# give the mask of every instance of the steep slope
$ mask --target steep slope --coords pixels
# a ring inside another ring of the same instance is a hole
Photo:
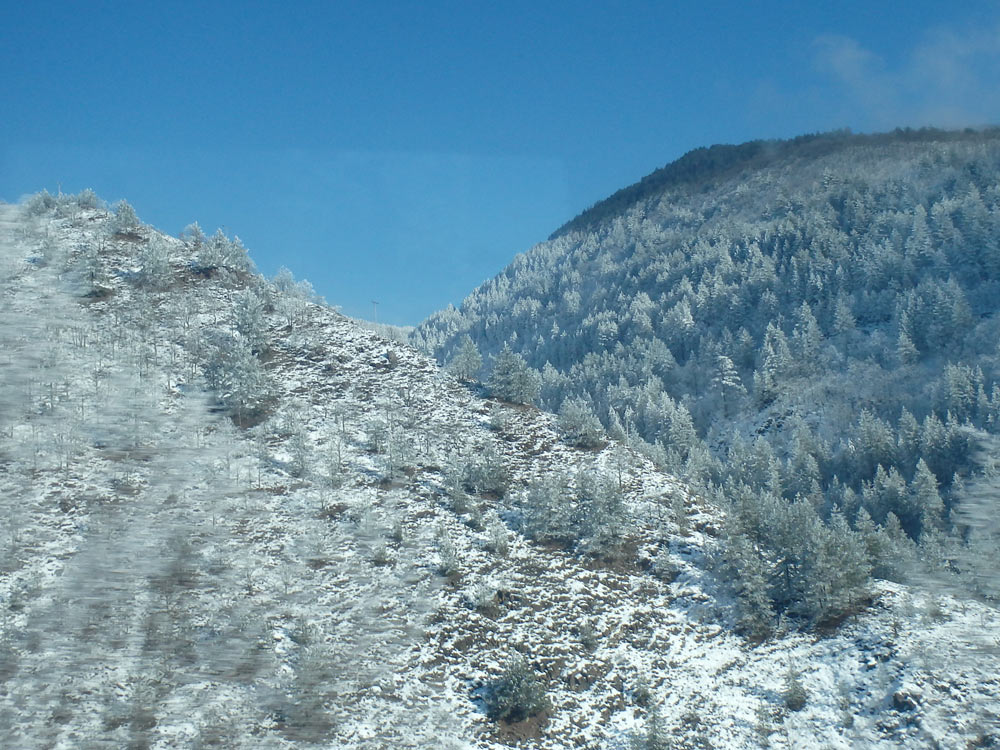
[[[883,585],[870,589],[871,605],[826,640],[786,633],[756,648],[731,632],[730,590],[713,570],[720,514],[636,452],[617,445],[583,451],[562,443],[550,417],[533,409],[484,400],[413,349],[381,338],[308,299],[308,289],[286,277],[268,283],[255,274],[239,242],[189,231],[181,241],[141,225],[124,205],[111,216],[90,194],[0,207],[0,369],[0,510],[4,518],[0,570],[0,744],[6,747],[337,747],[622,747],[661,731],[676,747],[754,748],[769,734],[772,747],[949,746],[989,742],[1000,705],[1000,686],[990,664],[999,634],[995,612],[979,603]],[[488,718],[506,664],[520,653],[548,699],[543,712],[511,723]],[[803,686],[804,706],[785,696],[790,669]],[[615,537],[585,526],[598,510]]]

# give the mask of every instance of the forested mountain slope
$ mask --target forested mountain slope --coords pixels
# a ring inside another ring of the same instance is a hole
[[[996,440],[1000,419],[1000,130],[975,132],[905,131],[875,136],[830,135],[698,150],[590,209],[473,292],[460,306],[434,314],[415,331],[413,341],[446,362],[455,356],[467,334],[489,362],[505,346],[540,372],[539,404],[554,412],[566,405],[595,414],[610,433],[722,499],[729,509],[730,554],[736,571],[761,583],[745,596],[759,628],[779,613],[806,608],[803,592],[790,591],[778,562],[794,553],[804,566],[814,553],[792,549],[772,531],[781,518],[798,529],[820,520],[830,528],[883,529],[896,540],[892,551],[872,559],[876,577],[902,579],[912,557],[941,564],[931,574],[995,599],[1000,588],[997,578],[998,538],[996,519]]]
[[[969,598],[838,577],[840,568],[811,569],[806,590],[854,609],[822,640],[781,626],[764,644],[735,634],[734,585],[718,534],[726,517],[633,449],[604,441],[577,448],[556,429],[555,419],[532,408],[482,398],[414,350],[356,326],[318,301],[286,272],[269,282],[256,274],[240,241],[190,228],[177,240],[141,224],[126,203],[109,213],[91,193],[37,197],[22,206],[0,205],[0,741],[4,748],[647,748],[958,747],[994,743],[1000,695],[995,665],[998,627],[995,609]],[[857,547],[861,536],[814,531],[831,554]]]

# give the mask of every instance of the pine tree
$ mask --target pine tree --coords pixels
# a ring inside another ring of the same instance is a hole
[[[895,467],[891,467],[888,472],[880,463],[871,482],[864,482],[862,488],[863,499],[865,506],[876,521],[884,522],[889,514],[898,514],[908,507],[908,493],[905,480]]]
[[[525,536],[536,541],[545,542],[554,541],[569,543],[574,538],[573,527],[574,520],[572,500],[565,478],[554,476],[535,481],[529,485],[522,501],[522,520],[521,529]]]
[[[906,330],[900,330],[896,347],[896,354],[899,362],[903,365],[907,365],[916,362],[919,357],[919,352],[913,342]]]
[[[928,228],[926,211],[922,205],[917,205],[914,211],[914,217],[910,233],[905,244],[905,253],[909,260],[918,268],[930,266],[934,264],[936,258]]]
[[[920,450],[921,431],[920,426],[915,418],[904,406],[897,426],[897,452],[900,462],[904,466],[913,466]]]
[[[604,431],[599,419],[595,415],[586,400],[578,397],[572,397],[564,400],[559,410],[558,426],[563,433],[567,442],[575,446],[591,449],[604,445]]]
[[[664,326],[669,336],[667,343],[672,345],[674,355],[678,361],[686,361],[689,353],[689,341],[694,335],[696,324],[693,317],[691,307],[687,299],[682,299],[667,312],[664,319]]]
[[[481,370],[483,363],[482,357],[477,347],[470,336],[466,334],[463,338],[459,348],[449,364],[450,371],[460,380],[475,380]]]
[[[490,719],[517,722],[546,710],[549,704],[543,683],[537,678],[525,659],[517,655],[508,662],[503,672],[499,677],[488,684],[484,699]]]
[[[793,345],[798,368],[806,372],[811,372],[820,364],[818,360],[823,336],[809,303],[804,301],[798,311],[798,319],[793,334]]]
[[[138,218],[132,206],[126,201],[123,200],[116,204],[114,215],[109,225],[109,228],[112,234],[127,235],[135,233],[141,227],[141,223]]]
[[[196,250],[200,248],[207,240],[205,235],[198,222],[192,222],[183,229],[179,238]]]
[[[735,572],[733,579],[739,602],[739,628],[749,639],[761,641],[769,637],[773,633],[774,612],[771,601],[769,580],[771,573],[771,569],[759,550],[755,548],[751,540],[737,530],[732,529],[726,539],[726,560]]]
[[[879,578],[888,578],[891,570],[893,545],[882,529],[877,526],[866,509],[862,506],[858,511],[854,526],[860,540],[864,546],[868,561],[872,567],[872,576]]]
[[[742,384],[735,366],[730,358],[724,355],[718,355],[716,359],[716,367],[712,382],[713,389],[722,400],[724,416],[729,416],[731,402],[747,392]]]
[[[983,375],[980,368],[975,369],[963,364],[947,363],[944,368],[943,381],[940,386],[940,401],[943,411],[951,414],[959,420],[966,420],[975,416],[977,403],[977,392],[983,388]]]
[[[581,473],[576,479],[576,505],[573,522],[574,534],[579,540],[579,549],[590,554],[606,555],[620,544],[626,530],[626,516],[623,496],[617,484],[606,477],[595,478],[589,473]]]
[[[895,464],[897,440],[890,425],[867,410],[862,410],[850,444],[853,451],[855,479],[865,479],[872,476],[879,465],[886,467]]]
[[[921,456],[935,476],[949,476],[955,472],[955,468],[950,459],[948,441],[948,431],[938,416],[932,412],[925,417],[922,425],[920,451]]]
[[[841,338],[844,355],[844,365],[848,361],[851,351],[851,342],[856,330],[856,320],[851,308],[852,308],[850,297],[842,293],[837,298],[834,309],[833,326],[833,333]]]
[[[258,353],[265,348],[267,333],[265,318],[265,303],[253,287],[234,292],[232,309],[233,313],[233,327],[247,343],[253,352]]]
[[[836,617],[849,611],[863,596],[871,571],[867,550],[861,535],[852,530],[840,513],[833,512],[828,525],[818,533],[819,542],[809,563],[808,588],[805,598],[809,614],[814,620],[821,621]]]
[[[793,613],[810,617],[810,603],[806,600],[809,588],[810,565],[821,541],[822,525],[812,505],[805,500],[800,499],[788,504],[780,504],[770,510],[775,513],[770,527],[765,530],[766,540],[776,557],[772,593],[776,605],[790,608]]]
[[[154,235],[143,246],[138,253],[139,265],[139,279],[143,286],[153,289],[162,289],[170,283],[170,266],[168,249],[165,243],[158,235]]]
[[[669,732],[663,720],[658,706],[652,705],[647,709],[645,728],[644,732],[634,737],[631,743],[632,750],[668,750],[674,746]]]
[[[929,527],[935,527],[940,525],[944,508],[938,488],[938,481],[922,458],[918,461],[913,481],[910,485],[910,507],[905,518],[901,518],[911,537],[918,538],[923,530]]]
[[[491,375],[487,383],[487,387],[493,397],[513,403],[531,404],[537,399],[540,389],[540,377],[536,371],[529,367],[522,356],[513,352],[507,343],[495,358]]]

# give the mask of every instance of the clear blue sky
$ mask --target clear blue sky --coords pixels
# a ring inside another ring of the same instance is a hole
[[[220,226],[241,237],[265,274],[285,265],[350,315],[371,317],[375,299],[382,322],[410,324],[463,295],[584,208],[696,146],[849,127],[859,132],[925,124],[952,126],[1000,121],[1000,3],[991,2],[614,2],[334,2],[51,2],[6,4],[0,29],[0,197],[9,201],[40,189],[72,191],[91,186],[108,201],[127,197],[146,221],[174,234],[195,219],[209,232]]]

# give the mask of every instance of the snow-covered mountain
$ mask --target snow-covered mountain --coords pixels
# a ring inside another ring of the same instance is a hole
[[[782,627],[761,644],[735,634],[737,587],[719,550],[723,512],[630,447],[601,440],[586,448],[572,447],[553,417],[534,408],[486,399],[479,387],[458,381],[414,348],[379,337],[319,303],[287,274],[269,282],[256,274],[240,242],[192,228],[178,240],[139,223],[126,203],[109,213],[91,193],[0,207],[0,745],[12,748],[500,748],[988,747],[1000,741],[1000,623],[994,608],[969,596],[874,581],[843,620],[820,634]]]
[[[486,358],[519,358],[537,385],[535,404],[594,422],[727,507],[726,558],[740,587],[742,629],[765,637],[784,615],[807,627],[852,610],[858,595],[856,584],[869,576],[904,582],[928,576],[1000,602],[1000,527],[996,523],[1000,418],[1000,128],[975,131],[902,130],[873,136],[839,132],[778,141],[698,149],[592,207],[471,293],[461,305],[432,315],[413,332],[413,341],[446,363],[476,348]]]

